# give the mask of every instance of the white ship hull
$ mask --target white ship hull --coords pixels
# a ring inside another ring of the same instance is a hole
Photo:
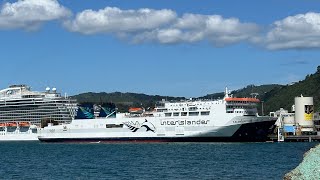
[[[71,124],[47,127],[43,130],[39,136],[39,141],[52,142],[67,142],[80,141],[91,142],[114,141],[265,141],[268,134],[268,130],[274,123],[276,119],[269,117],[239,116],[231,118],[224,124],[220,124],[218,119],[213,119],[209,116],[205,118],[194,117],[178,118],[167,118],[149,117],[127,118],[102,119],[80,120],[74,120]]]
[[[73,105],[67,104],[68,100],[62,100],[58,109],[63,111],[63,113],[53,114],[52,117],[59,117],[56,120],[43,118],[50,117],[50,114],[44,114],[42,118],[37,116],[33,116],[29,119],[13,117],[9,116],[5,110],[2,114],[4,119],[0,124],[1,129],[0,136],[0,141],[19,141],[36,140],[37,138],[42,141],[51,142],[82,141],[96,142],[107,141],[262,141],[266,140],[269,128],[273,125],[276,119],[269,117],[261,117],[257,115],[257,104],[259,100],[255,98],[234,98],[226,88],[225,97],[219,100],[199,100],[193,101],[189,100],[174,102],[163,101],[159,102],[151,112],[145,112],[143,108],[138,108],[142,111],[131,111],[131,113],[117,113],[114,104],[106,104],[100,108],[99,118],[94,119],[94,112],[91,106],[87,105],[78,109],[76,118],[80,119],[70,121],[61,121],[60,115],[65,114],[63,117],[71,117],[73,113],[68,110],[73,109]],[[58,94],[47,92],[44,94],[34,93],[30,95],[29,90],[23,86],[19,86],[0,91],[4,98],[3,102],[7,105],[12,96],[21,98],[39,96],[52,97],[54,100],[56,96],[61,98]],[[54,107],[51,112],[55,112],[57,104],[53,103]],[[48,122],[48,126],[40,130],[39,126],[46,126]],[[38,114],[38,109],[34,109],[34,114]],[[11,109],[17,105],[14,103]],[[138,110],[135,107],[130,110]],[[23,87],[26,91],[21,91]],[[33,120],[35,117],[39,120]],[[61,125],[52,125],[54,124],[63,124]],[[6,96],[10,94],[10,98]],[[29,125],[30,129],[26,129]],[[32,124],[36,121],[37,124]]]

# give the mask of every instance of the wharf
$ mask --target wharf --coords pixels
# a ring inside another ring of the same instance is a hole
[[[320,136],[318,135],[285,135],[284,140],[284,142],[312,142],[316,141],[320,142]],[[277,135],[269,135],[269,137],[272,141],[277,142],[278,140],[278,139]]]

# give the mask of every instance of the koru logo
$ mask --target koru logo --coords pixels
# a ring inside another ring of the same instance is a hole
[[[146,131],[150,131],[155,133],[156,128],[155,127],[150,121],[149,123],[147,119],[145,119],[145,120],[141,125],[140,127],[139,122],[135,123],[137,124],[132,125],[130,125],[134,123],[130,123],[128,122],[124,123],[132,132],[136,132],[140,129],[144,127],[145,129],[146,127]]]

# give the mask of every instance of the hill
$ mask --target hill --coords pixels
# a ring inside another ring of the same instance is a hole
[[[157,95],[149,95],[138,93],[132,93],[126,92],[128,93],[115,92],[111,93],[101,92],[99,93],[89,92],[73,96],[71,97],[77,99],[78,103],[86,103],[101,104],[109,102],[111,102],[115,103],[118,109],[118,111],[122,112],[126,112],[129,108],[130,107],[136,107],[153,108],[156,102],[160,101],[163,99],[165,99],[169,101],[173,100],[178,101],[186,98],[182,97],[161,96]]]
[[[271,85],[263,85],[257,86],[253,85],[249,85],[244,88],[237,90],[232,91],[231,93],[236,97],[249,97],[254,96],[256,95],[259,99],[263,99],[266,93],[276,88],[280,88],[284,85],[273,84],[269,84]],[[219,99],[224,97],[224,92],[220,92],[218,93],[208,94],[208,95],[201,97],[198,98],[202,99]]]
[[[153,108],[156,102],[161,101],[162,99],[178,101],[186,99],[185,97],[174,97],[168,96],[150,95],[135,93],[128,93],[115,92],[111,93],[101,92],[99,93],[90,92],[72,96],[80,103],[85,103],[102,104],[107,102],[111,102],[115,103],[118,108],[119,112],[125,112],[131,107],[136,107]],[[250,85],[242,89],[231,92],[238,97],[250,97],[252,92],[253,93],[263,94],[275,88],[281,87],[281,85],[264,85],[258,86]],[[198,99],[220,99],[224,97],[224,91],[219,93],[215,93],[204,96]]]
[[[317,70],[314,74],[308,75],[307,75],[305,79],[291,85],[288,85],[275,88],[272,90],[266,93],[263,99],[265,102],[265,112],[273,111],[277,110],[281,107],[291,111],[291,107],[294,103],[294,98],[301,95],[306,96],[313,96],[314,98],[314,103],[316,110],[316,111],[320,111],[320,66],[318,66]]]
[[[320,112],[320,66],[318,66],[317,71],[313,74],[307,75],[305,79],[293,84],[289,85],[283,85],[273,84],[256,86],[254,85],[249,85],[243,88],[238,90],[232,91],[232,94],[236,97],[250,97],[256,95],[264,104],[264,114],[268,114],[269,112],[279,110],[280,108],[284,108],[290,110],[292,105],[294,104],[294,98],[301,95],[306,96],[313,96],[316,110]],[[127,111],[129,107],[136,107],[153,108],[156,102],[160,101],[163,99],[169,100],[169,101],[173,100],[177,101],[187,99],[184,97],[174,97],[168,96],[150,95],[135,93],[124,93],[118,92],[108,93],[104,92],[98,93],[89,92],[73,96],[80,103],[88,102],[98,104],[109,102],[115,103],[119,111],[123,112]],[[219,92],[200,97],[198,98],[203,99],[219,99],[224,97],[224,92]],[[258,108],[261,113],[261,103]]]

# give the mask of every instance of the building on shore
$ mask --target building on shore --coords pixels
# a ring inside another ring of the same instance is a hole
[[[295,103],[292,107],[291,112],[282,108],[275,112],[271,112],[269,116],[277,117],[276,126],[277,126],[276,139],[275,137],[272,139],[279,141],[302,141],[306,140],[310,141],[315,140],[320,140],[320,112],[314,112],[314,104],[313,97],[305,97],[301,96],[295,98]]]

